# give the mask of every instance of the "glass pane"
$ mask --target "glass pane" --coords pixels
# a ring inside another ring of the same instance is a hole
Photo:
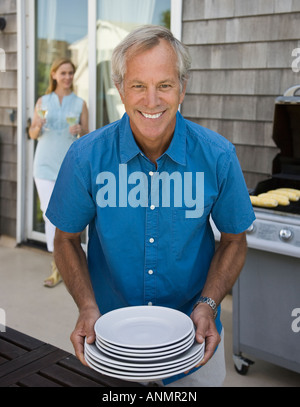
[[[87,51],[88,43],[87,35],[88,29],[88,0],[36,0],[36,52],[35,61],[36,83],[36,100],[45,93],[48,87],[50,67],[55,59],[62,57],[71,58],[77,68],[74,80],[74,92],[88,103],[88,76],[82,76],[78,68],[80,62],[88,66],[88,58],[82,60],[82,43]],[[44,232],[44,223],[42,214],[40,210],[38,197],[35,187],[33,211],[34,211],[33,231]]]
[[[130,31],[143,24],[150,24],[163,25],[170,29],[170,0],[98,0],[97,19],[97,127],[101,127],[105,125],[121,118],[124,113],[124,108],[117,90],[111,80],[110,61],[113,49]]]

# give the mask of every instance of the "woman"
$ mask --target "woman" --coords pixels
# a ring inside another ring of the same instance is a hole
[[[83,100],[74,94],[73,89],[73,82],[75,71],[75,67],[71,60],[65,58],[61,58],[53,63],[50,71],[49,80],[49,86],[45,95],[38,99],[35,108],[34,115],[29,132],[30,138],[38,140],[34,161],[33,172],[35,182],[40,200],[40,207],[42,211],[45,222],[45,229],[48,251],[53,253],[53,247],[55,228],[46,217],[45,214],[61,164],[67,151],[72,143],[76,138],[88,133],[88,112],[86,104]],[[52,274],[45,280],[44,285],[48,287],[54,287],[61,281],[61,277],[53,260],[52,263]]]

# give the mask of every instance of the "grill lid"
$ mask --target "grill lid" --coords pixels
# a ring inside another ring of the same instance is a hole
[[[272,176],[264,181],[259,182],[253,192],[253,195],[257,195],[279,188],[289,188],[300,189],[300,85],[289,88],[282,96],[276,98],[275,103],[273,126],[273,139],[280,151],[273,161]],[[279,212],[283,215],[300,216],[300,200],[296,202],[292,202],[287,206],[278,205],[276,208],[264,208],[265,211]]]
[[[277,97],[275,101],[275,105],[273,125],[273,139],[280,151],[280,152],[274,159],[272,172],[275,176],[279,176],[281,177],[287,175],[287,178],[294,178],[300,180],[300,94],[298,95],[300,91],[300,85],[296,85],[288,89],[283,96]]]

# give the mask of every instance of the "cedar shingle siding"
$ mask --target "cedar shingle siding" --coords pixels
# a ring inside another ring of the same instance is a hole
[[[4,31],[0,33],[0,47],[5,53],[5,72],[0,72],[0,234],[16,237],[16,209],[17,187],[17,87],[17,35],[16,12],[16,0],[0,0],[0,17],[6,18],[6,27]]]
[[[300,84],[300,73],[293,72],[291,68],[293,59],[292,54],[293,49],[300,47],[300,0],[183,0],[183,42],[189,45],[193,60],[191,77],[182,111],[185,117],[219,132],[235,144],[248,187],[253,188],[261,180],[266,178],[272,171],[272,160],[278,151],[272,139],[272,126],[275,98],[292,85]]]

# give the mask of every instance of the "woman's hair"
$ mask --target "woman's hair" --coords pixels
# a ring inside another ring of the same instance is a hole
[[[128,51],[130,50],[130,57],[139,53],[150,49],[158,45],[161,39],[167,40],[173,48],[177,56],[178,63],[177,61],[178,74],[181,86],[181,90],[188,77],[188,72],[191,66],[191,59],[187,47],[174,37],[171,31],[161,26],[145,25],[129,33],[113,51],[111,63],[112,65],[112,79],[122,92],[123,88],[123,82],[126,71],[126,60]]]
[[[61,65],[66,64],[71,64],[75,74],[76,68],[73,62],[68,58],[60,58],[56,60],[52,63],[52,64],[49,75],[49,85],[47,89],[46,94],[49,94],[55,91],[57,84],[56,80],[52,78],[52,73],[53,73],[57,71]],[[73,90],[73,83],[71,89]]]

